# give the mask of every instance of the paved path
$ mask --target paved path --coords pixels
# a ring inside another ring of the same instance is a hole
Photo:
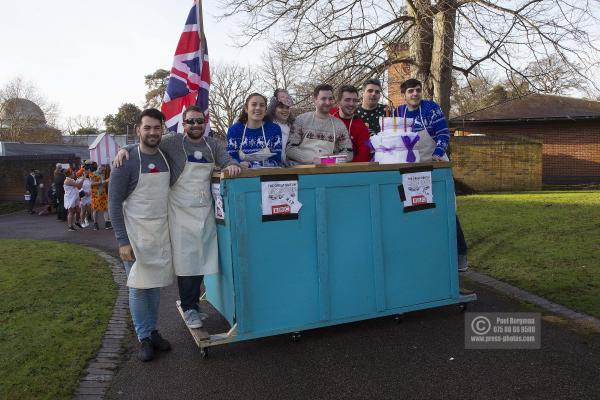
[[[600,338],[598,334],[584,335],[562,325],[542,322],[542,350],[464,350],[464,317],[455,306],[411,313],[398,325],[389,317],[304,332],[300,343],[293,343],[287,334],[212,348],[208,360],[202,358],[174,306],[177,295],[176,286],[162,290],[159,329],[173,344],[173,352],[160,354],[154,362],[143,364],[135,359],[136,342],[132,334],[128,339],[128,352],[107,393],[107,398],[116,399],[368,399],[600,399]],[[70,233],[52,217],[40,217],[18,214],[0,217],[0,237],[40,238],[54,240],[66,240],[92,245],[115,254],[115,242],[110,231]],[[480,300],[470,306],[469,311],[493,312],[532,311],[528,307],[482,285],[472,282],[468,286],[477,291]],[[208,330],[224,328],[223,322],[212,311]]]
[[[57,220],[56,214],[46,215],[40,216],[36,214],[30,214],[23,212],[19,212],[6,215],[0,215],[0,238],[20,238],[64,241],[89,245],[103,250],[113,255],[118,256],[117,244],[112,230],[103,230],[104,224],[100,222],[100,231],[94,231],[91,227],[73,232],[68,231],[66,222]]]

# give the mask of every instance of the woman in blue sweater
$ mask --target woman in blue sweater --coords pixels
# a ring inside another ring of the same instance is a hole
[[[227,136],[227,149],[232,158],[238,161],[241,165],[249,168],[268,167],[278,167],[282,166],[282,135],[280,127],[276,124],[265,118],[267,100],[263,95],[256,93],[252,93],[247,98],[245,102],[244,108],[237,122],[228,129]]]

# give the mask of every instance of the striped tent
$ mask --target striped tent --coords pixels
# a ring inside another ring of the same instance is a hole
[[[110,164],[115,157],[120,148],[112,136],[105,132],[104,133],[100,133],[89,147],[90,159],[94,161],[99,165],[106,164]]]

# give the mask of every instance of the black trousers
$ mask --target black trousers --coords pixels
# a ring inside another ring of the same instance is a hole
[[[197,276],[178,276],[177,279],[178,286],[181,303],[181,306],[184,312],[190,309],[194,309],[199,311],[199,300],[201,293],[201,287],[203,280],[203,275],[199,275]]]
[[[29,210],[30,212],[33,211],[37,197],[37,189],[30,191]]]
[[[60,196],[59,194],[58,199],[58,200],[56,204],[57,210],[57,219],[62,220],[66,220],[67,216],[67,212],[64,207],[64,195]]]
[[[467,244],[459,221],[458,216],[456,216],[456,220],[457,240],[457,244],[458,254],[461,255],[467,255],[468,247],[467,249]]]

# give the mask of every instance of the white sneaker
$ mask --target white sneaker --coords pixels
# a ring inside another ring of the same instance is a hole
[[[469,268],[468,264],[467,255],[459,255],[458,258],[458,271],[461,272],[466,272]]]
[[[195,329],[204,327],[203,326],[202,321],[200,317],[198,312],[194,309],[189,309],[184,312],[184,320],[188,328]]]

